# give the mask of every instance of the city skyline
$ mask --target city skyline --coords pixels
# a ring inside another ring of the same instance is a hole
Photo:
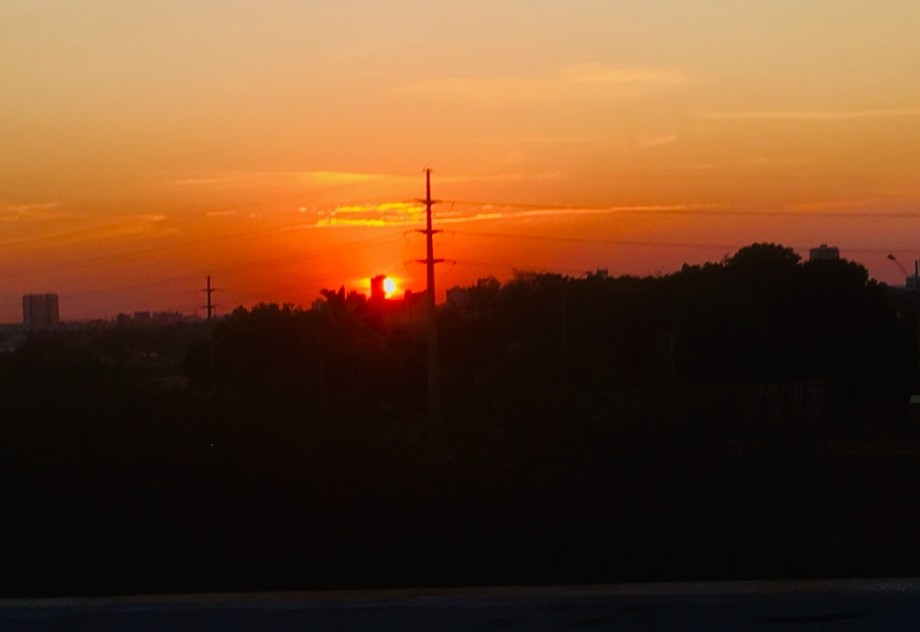
[[[911,77],[920,59],[911,2],[774,2],[764,6],[721,0],[690,6],[678,2],[570,3],[401,2],[385,7],[356,0],[322,8],[289,1],[131,5],[104,0],[68,5],[12,0],[0,8],[0,65],[8,85],[0,99],[0,279],[0,322],[17,322],[23,293],[52,291],[60,294],[64,319],[83,319],[139,310],[191,310],[200,306],[204,276],[214,274],[223,310],[264,301],[310,304],[324,287],[356,289],[378,273],[395,277],[403,289],[424,290],[424,268],[403,263],[423,257],[422,224],[423,167],[433,168],[433,180],[439,255],[457,262],[438,270],[438,291],[490,275],[505,279],[517,268],[572,274],[603,267],[613,275],[668,273],[687,263],[713,262],[751,242],[777,242],[803,254],[823,242],[840,248],[841,256],[865,264],[875,279],[903,285],[903,275],[888,254],[910,269],[920,250],[910,236],[919,228],[916,140],[920,137],[920,88]]]

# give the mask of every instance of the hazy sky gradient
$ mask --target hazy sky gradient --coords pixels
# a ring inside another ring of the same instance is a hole
[[[401,234],[421,218],[417,207],[401,205],[423,194],[422,168],[432,166],[436,198],[483,203],[439,205],[439,220],[456,233],[441,236],[438,254],[458,261],[440,270],[441,288],[489,274],[507,278],[515,267],[570,272],[607,266],[612,274],[669,272],[683,263],[715,260],[746,242],[772,240],[801,248],[832,242],[882,280],[901,283],[899,271],[885,256],[891,250],[908,266],[919,253],[920,120],[920,17],[914,1],[805,0],[575,1],[249,1],[4,0],[0,13],[0,322],[19,321],[19,295],[32,291],[58,291],[63,318],[83,318],[139,309],[191,309],[203,301],[195,291],[212,272],[226,307],[264,300],[309,304],[323,287],[356,284],[375,273],[393,274],[407,287],[423,290],[424,272],[402,262],[424,256],[421,238]]]

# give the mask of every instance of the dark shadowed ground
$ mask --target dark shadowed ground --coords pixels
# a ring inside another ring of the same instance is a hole
[[[315,310],[273,305],[240,308],[217,322],[160,326],[126,323],[22,335],[0,359],[0,543],[0,596],[13,599],[165,594],[288,594],[305,591],[427,589],[473,586],[599,585],[859,577],[920,577],[920,421],[907,404],[919,377],[920,294],[889,291],[852,262],[801,262],[793,250],[757,243],[720,263],[690,267],[664,277],[520,275],[506,284],[486,278],[439,311],[441,422],[428,417],[425,330],[386,320],[396,312],[332,291]]]
[[[489,588],[453,590],[197,595],[92,599],[18,600],[0,601],[0,628],[14,632],[63,630],[78,631],[154,630],[197,631],[391,630],[711,630],[913,630],[920,621],[920,583],[916,580],[860,580],[827,582],[750,582],[527,588]]]

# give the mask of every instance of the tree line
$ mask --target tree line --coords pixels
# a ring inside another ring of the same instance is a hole
[[[372,305],[329,290],[320,309],[271,304],[239,309],[216,323],[37,334],[15,352],[0,356],[0,467],[9,516],[0,526],[8,551],[9,596],[696,579],[916,573],[920,549],[907,535],[917,516],[910,499],[920,475],[915,459],[840,456],[835,443],[913,437],[906,402],[918,377],[915,298],[874,282],[857,262],[801,260],[792,250],[775,244],[754,244],[721,261],[647,278],[519,274],[507,282],[483,278],[438,312],[444,420],[436,429],[426,422],[425,331],[392,324]]]

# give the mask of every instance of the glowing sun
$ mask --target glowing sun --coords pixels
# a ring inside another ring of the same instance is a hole
[[[391,295],[397,290],[397,285],[394,279],[388,277],[383,280],[383,288],[387,296]]]

